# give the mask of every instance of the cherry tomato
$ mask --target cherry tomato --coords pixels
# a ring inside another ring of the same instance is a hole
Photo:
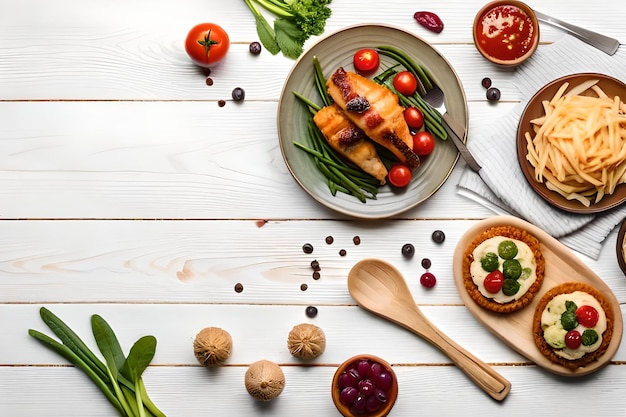
[[[207,68],[212,65],[223,59],[228,51],[230,46],[229,36],[223,28],[216,24],[210,23],[202,23],[193,27],[188,34],[185,43],[185,49],[190,58],[196,65]]]
[[[565,338],[565,344],[568,348],[572,349],[576,349],[577,348],[581,345],[582,341],[582,337],[579,331],[575,330],[571,330],[566,333]]]
[[[412,173],[410,169],[406,165],[400,164],[394,164],[390,169],[388,175],[388,179],[390,183],[394,186],[402,188],[407,186],[410,182],[412,177]]]
[[[504,281],[504,276],[501,271],[496,269],[488,274],[485,278],[483,284],[486,290],[491,293],[494,294],[498,293],[501,289],[503,285]]]
[[[425,131],[421,131],[413,135],[413,150],[417,155],[421,156],[425,156],[431,153],[434,149],[435,145],[435,141],[433,135],[429,132]]]
[[[415,76],[409,71],[401,71],[394,76],[393,83],[393,87],[400,93],[406,96],[410,96],[414,94],[417,88],[417,80]]]
[[[419,130],[423,126],[424,120],[424,116],[422,111],[416,107],[407,107],[404,112],[404,117],[407,124],[411,129],[415,130]]]
[[[379,67],[380,62],[380,58],[378,53],[375,49],[365,48],[361,49],[354,54],[353,61],[355,68],[357,72],[363,75],[369,75],[377,71]]]
[[[583,305],[576,310],[576,316],[579,323],[584,326],[590,328],[594,327],[597,323],[599,319],[599,314],[597,310],[593,306],[587,305]]]

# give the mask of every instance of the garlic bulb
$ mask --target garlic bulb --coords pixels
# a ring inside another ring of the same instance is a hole
[[[232,336],[226,331],[217,327],[208,327],[203,329],[197,334],[193,344],[195,357],[201,364],[207,367],[220,364],[230,357],[232,350]]]
[[[325,334],[321,328],[312,324],[303,323],[293,327],[288,336],[288,349],[293,356],[306,360],[313,359],[324,353],[326,345],[326,339]]]
[[[285,376],[280,366],[268,360],[260,360],[250,365],[245,374],[245,387],[249,394],[254,398],[261,401],[268,401],[273,399],[280,395],[284,388],[285,384]]]

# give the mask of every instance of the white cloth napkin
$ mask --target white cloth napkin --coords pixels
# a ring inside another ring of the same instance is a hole
[[[486,206],[493,204],[536,225],[569,247],[595,259],[599,256],[604,241],[613,228],[626,216],[626,205],[595,215],[584,215],[568,213],[554,207],[541,198],[528,184],[519,166],[516,148],[516,132],[519,119],[528,100],[545,84],[564,75],[583,72],[604,73],[626,82],[626,49],[622,45],[616,54],[610,56],[568,35],[551,45],[538,49],[531,59],[516,69],[513,75],[513,81],[523,95],[520,104],[506,116],[490,125],[470,131],[468,147],[482,167],[480,176],[468,168],[462,173],[458,186],[460,192],[465,195],[470,192],[484,200]]]

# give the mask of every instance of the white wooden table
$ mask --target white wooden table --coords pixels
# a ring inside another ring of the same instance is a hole
[[[0,11],[0,415],[9,417],[52,416],[115,416],[116,412],[83,374],[28,336],[29,327],[47,331],[37,312],[45,305],[64,319],[94,348],[88,317],[97,312],[110,322],[125,349],[143,334],[158,337],[157,355],[143,377],[154,402],[169,416],[338,416],[330,398],[330,380],[338,364],[356,353],[373,353],[393,363],[401,386],[393,416],[573,415],[622,416],[626,414],[626,346],[620,349],[609,366],[585,378],[560,378],[533,365],[484,329],[463,305],[453,281],[451,261],[456,242],[470,226],[494,213],[457,193],[456,184],[465,164],[460,160],[446,184],[428,201],[392,220],[369,222],[348,219],[320,206],[299,188],[286,169],[277,142],[276,107],[283,82],[294,61],[267,53],[252,57],[247,46],[258,38],[252,17],[241,0],[148,1],[3,0]],[[471,41],[471,22],[482,0],[443,0],[429,3],[334,0],[326,33],[360,22],[386,23],[405,28],[431,42],[455,67],[467,93],[471,130],[507,113],[520,97],[510,78],[512,71],[495,68],[480,57]],[[513,388],[505,402],[494,402],[465,377],[443,354],[418,337],[359,308],[347,292],[345,278],[353,263],[371,255],[390,261],[404,273],[415,299],[437,327],[510,380]],[[626,41],[626,5],[615,0],[527,1],[545,13]],[[213,70],[214,86],[207,87],[204,74],[189,61],[182,44],[189,28],[203,21],[218,23],[228,31],[233,44],[226,60]],[[256,403],[244,389],[243,376],[249,363],[265,358],[282,365],[287,382],[283,395],[269,404]],[[234,353],[224,366],[211,373],[197,363],[191,347],[195,334],[208,325],[225,328],[234,337]],[[287,334],[295,324],[311,321],[327,334],[327,351],[309,367],[291,356],[286,347]],[[626,310],[626,281],[615,259],[616,231],[611,232],[597,261],[580,256],[613,290]],[[429,33],[414,22],[413,13],[421,8],[438,13],[446,24],[442,34]],[[419,286],[420,259],[430,257],[438,283],[431,291]],[[503,99],[495,106],[487,104],[480,81],[488,75],[501,90]],[[217,107],[238,85],[246,90],[246,102]],[[542,25],[542,49],[565,34]],[[399,252],[407,241],[416,245],[416,256],[409,262]],[[313,281],[309,262],[315,258],[322,264],[321,279]],[[429,234],[438,228],[447,234],[443,245],[433,243]],[[311,320],[304,313],[307,305],[317,306],[319,315]],[[314,255],[304,255],[302,244],[314,244]],[[235,284],[243,283],[243,293],[234,292]],[[334,244],[325,244],[325,236],[334,236]]]

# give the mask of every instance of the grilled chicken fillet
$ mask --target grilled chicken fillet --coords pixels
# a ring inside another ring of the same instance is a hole
[[[370,141],[362,130],[356,126],[346,117],[344,113],[335,103],[320,110],[314,115],[314,121],[331,147],[340,154],[355,164],[369,174],[378,179],[381,185],[385,183],[388,172],[385,166],[379,157],[374,144]]]
[[[413,139],[403,115],[404,109],[399,103],[398,97],[388,89],[367,78],[361,76],[353,72],[348,72],[340,67],[335,72],[327,81],[327,89],[334,102],[343,110],[346,116],[370,138],[382,146],[388,149],[402,162],[411,168],[418,168],[421,159],[413,152]]]

